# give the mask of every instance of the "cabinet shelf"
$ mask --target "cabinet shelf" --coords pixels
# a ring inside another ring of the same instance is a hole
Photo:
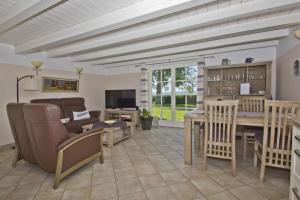
[[[271,95],[271,70],[272,62],[259,62],[257,63],[253,63],[228,65],[214,66],[204,68],[204,98],[208,97],[218,97],[218,99],[224,97],[224,99],[228,99],[228,97],[233,97],[240,96],[240,84],[245,83],[250,83],[250,94],[246,96],[265,96],[270,99]],[[238,80],[226,80],[227,76],[229,79],[234,78],[241,78]],[[217,81],[211,81],[218,79],[221,78],[221,80]],[[256,77],[258,78],[251,79],[251,77]],[[264,92],[264,95],[258,94]]]

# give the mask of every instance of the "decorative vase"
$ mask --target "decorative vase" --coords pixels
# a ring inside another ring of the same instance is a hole
[[[142,129],[145,130],[151,130],[152,126],[153,117],[151,116],[147,118],[145,118],[141,117]]]

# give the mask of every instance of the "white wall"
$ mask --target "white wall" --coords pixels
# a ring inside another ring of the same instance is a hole
[[[291,35],[279,41],[279,45],[277,48],[277,86],[277,95],[278,99],[283,100],[300,100],[300,76],[296,77],[293,72],[293,68],[295,60],[300,60],[300,40],[295,38],[293,32],[300,29],[300,25],[291,28]]]
[[[282,55],[287,53],[290,49],[292,49],[298,45],[300,44],[300,40],[295,37],[294,35],[294,31],[296,30],[300,30],[300,25],[296,26],[295,26],[291,28],[290,29],[290,34],[289,36],[284,38],[280,40],[279,39],[279,44],[277,48],[277,57],[283,56]]]
[[[127,74],[113,75],[105,76],[105,88],[106,90],[125,89],[135,89],[136,91],[136,105],[139,106],[140,100],[140,73],[129,73],[131,74]]]
[[[104,77],[99,75],[95,75],[83,74],[80,79],[79,91],[78,93],[68,92],[50,92],[28,91],[23,91],[22,86],[23,81],[20,82],[20,102],[28,102],[32,99],[41,98],[82,97],[84,97],[86,101],[86,105],[88,110],[104,110],[104,86],[105,82]],[[31,68],[25,66],[4,64],[0,64],[0,107],[0,146],[6,144],[13,143],[13,139],[10,128],[6,112],[6,106],[8,102],[16,102],[16,78],[21,76],[30,74],[34,74]],[[78,77],[74,72],[70,72],[54,70],[42,70],[39,76],[46,76],[62,78],[73,78],[77,79]]]
[[[104,74],[104,70],[100,68],[94,67],[96,66],[91,66],[86,63],[79,63],[71,62],[69,58],[48,58],[46,54],[47,53],[36,53],[32,54],[22,55],[15,54],[14,46],[8,44],[0,43],[0,63],[5,64],[19,65],[31,67],[31,61],[34,60],[40,60],[44,62],[43,66],[41,67],[48,69],[64,70],[65,71],[75,72],[75,67],[80,67],[84,68],[84,72],[86,73],[95,74]]]

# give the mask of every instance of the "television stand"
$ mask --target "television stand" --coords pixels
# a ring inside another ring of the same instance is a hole
[[[128,121],[132,122],[132,123],[135,127],[140,125],[140,112],[139,110],[123,109],[105,109],[104,112],[104,119],[107,120],[115,119]]]

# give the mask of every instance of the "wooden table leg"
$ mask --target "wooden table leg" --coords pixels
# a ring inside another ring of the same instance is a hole
[[[135,126],[133,122],[131,122],[130,127],[130,135],[133,136]]]
[[[196,149],[200,149],[200,124],[198,123],[194,123],[196,122],[192,121],[192,128],[194,136],[194,148]]]
[[[184,160],[185,164],[192,164],[192,138],[191,123],[191,119],[187,118],[185,118],[184,121],[184,147]]]

